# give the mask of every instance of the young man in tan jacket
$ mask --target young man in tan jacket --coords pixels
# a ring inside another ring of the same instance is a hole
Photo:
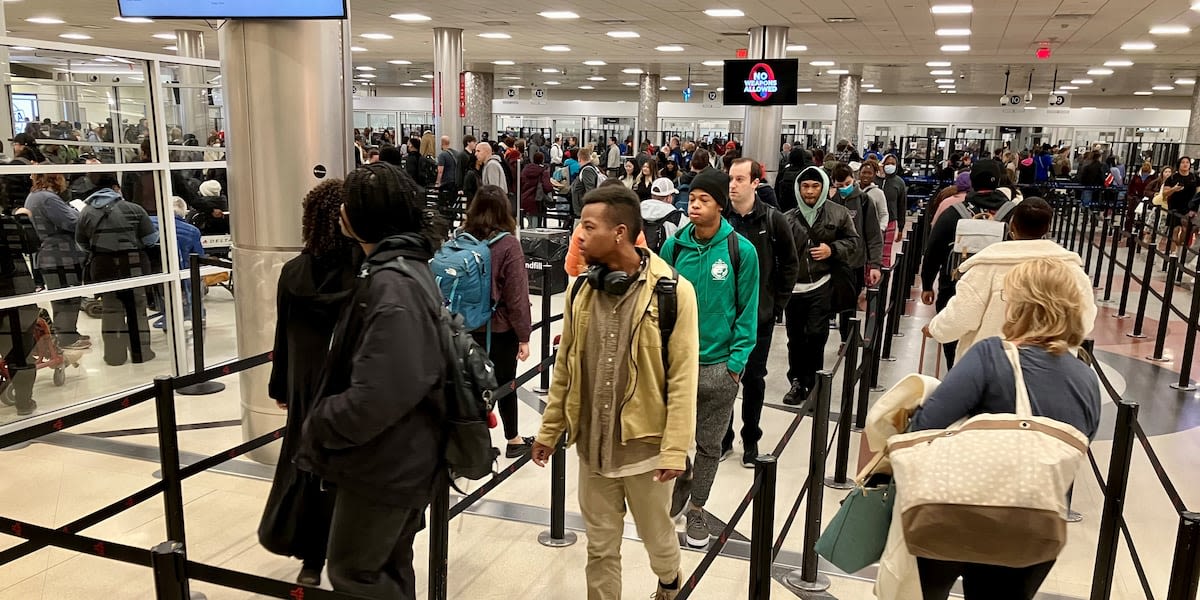
[[[604,186],[588,193],[584,202],[580,250],[591,268],[570,290],[561,340],[542,426],[532,449],[533,462],[543,467],[563,435],[577,448],[580,464],[578,495],[588,538],[587,588],[589,600],[618,600],[623,592],[620,554],[626,507],[632,515],[658,579],[655,600],[673,600],[681,586],[679,541],[669,511],[674,479],[683,473],[695,433],[698,357],[697,305],[694,288],[656,255],[634,245],[642,227],[638,197],[622,186]],[[659,327],[672,295],[675,305],[675,326],[667,337]],[[674,295],[665,288],[674,283]]]

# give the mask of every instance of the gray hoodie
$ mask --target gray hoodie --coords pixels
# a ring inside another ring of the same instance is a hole
[[[85,201],[87,205],[80,214],[76,230],[76,240],[83,249],[93,254],[117,253],[143,250],[147,247],[157,245],[159,236],[147,213],[141,206],[124,200],[120,193],[110,188],[102,188],[94,193]]]

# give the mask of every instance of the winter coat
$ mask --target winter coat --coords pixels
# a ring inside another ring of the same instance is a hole
[[[902,229],[906,223],[908,207],[907,186],[900,174],[886,175],[879,186],[883,191],[886,198],[888,213],[888,222],[897,222],[897,228]]]
[[[891,221],[888,203],[885,192],[876,184],[870,184],[868,187],[862,188],[862,193],[869,198],[871,204],[874,208],[881,230],[886,230],[887,225]]]
[[[347,490],[393,506],[423,510],[433,497],[436,475],[441,469],[445,414],[442,388],[446,375],[442,352],[432,351],[441,345],[432,299],[427,297],[419,283],[392,269],[369,270],[399,257],[425,264],[433,255],[428,242],[414,233],[383,239],[365,262],[350,303],[345,307],[335,328],[316,395],[318,399],[304,423],[296,463],[299,468]]]
[[[528,275],[525,265],[525,256],[520,242],[514,235],[507,235],[491,244],[490,249],[492,266],[490,287],[493,301],[496,306],[491,323],[491,332],[502,332],[515,331],[519,342],[525,343],[529,342],[531,331],[531,323]],[[485,326],[481,331],[487,331]]]
[[[500,157],[493,155],[482,167],[480,181],[481,186],[492,185],[499,187],[507,192],[509,188],[507,177],[505,172],[505,168]]]
[[[543,191],[549,196],[553,197],[554,187],[550,180],[550,169],[543,164],[530,163],[523,168],[520,175],[521,185],[521,210],[527,214],[542,215],[547,208],[538,204],[537,199],[537,188],[540,184]]]
[[[759,305],[757,318],[759,323],[771,321],[782,315],[786,304],[790,300],[799,270],[799,261],[791,226],[785,214],[758,198],[749,214],[739,216],[732,206],[725,211],[725,217],[737,233],[750,242],[755,248],[759,261]]]
[[[757,341],[759,290],[759,261],[754,245],[734,231],[732,226],[722,218],[716,236],[702,243],[694,238],[695,226],[690,222],[664,243],[660,255],[694,286],[699,307],[700,365],[726,364],[729,371],[741,374]],[[729,250],[728,236],[737,236],[739,259],[736,274]]]
[[[956,232],[958,220],[962,217],[957,210],[948,210],[934,221],[930,230],[921,269],[922,291],[932,291],[935,279],[939,282],[939,286],[943,293],[953,293],[955,282],[952,277],[950,255]],[[1006,196],[997,192],[970,192],[964,201],[973,212],[980,210],[996,211],[1009,201]]]
[[[963,262],[958,268],[962,274],[957,283],[955,296],[929,323],[930,334],[941,343],[959,342],[955,360],[961,359],[976,341],[1002,335],[1002,328],[1006,321],[1005,304],[1001,296],[1005,277],[1012,268],[1026,261],[1044,258],[1060,260],[1073,268],[1079,295],[1078,304],[1081,308],[1085,336],[1092,331],[1097,311],[1091,279],[1083,269],[1080,256],[1063,248],[1053,240],[1014,240],[991,245]]]
[[[846,208],[854,222],[855,231],[859,234],[863,241],[865,253],[865,262],[849,265],[853,267],[860,267],[866,265],[872,268],[880,268],[882,264],[883,235],[879,225],[880,220],[869,197],[855,184],[854,192],[848,197],[842,198],[839,194],[826,203],[835,202]]]
[[[803,164],[790,164],[778,174],[775,189],[775,193],[779,209],[785,212],[795,209],[800,201],[795,192],[795,184],[800,172],[807,166]]]
[[[120,194],[111,188],[101,188],[86,200],[87,206],[81,211],[76,229],[75,240],[89,256],[89,272],[85,274],[89,282],[102,282],[151,274],[154,270],[145,249],[159,243],[158,233],[145,210],[140,205],[124,200]]]
[[[763,202],[777,209],[779,208],[777,196],[775,191],[767,182],[760,182],[760,184],[756,189],[757,198]]]
[[[85,262],[85,255],[74,239],[80,214],[55,193],[47,190],[31,193],[25,201],[25,208],[31,212],[32,223],[41,241],[37,254],[36,267],[44,271],[55,271],[61,267],[66,275],[65,285],[79,285],[80,281],[78,271]]]
[[[1140,201],[1147,196],[1147,190],[1151,183],[1155,180],[1156,176],[1154,172],[1147,174],[1143,174],[1140,172],[1133,176],[1128,186],[1127,197],[1135,201]]]

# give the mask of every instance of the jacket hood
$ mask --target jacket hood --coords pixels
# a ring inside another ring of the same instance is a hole
[[[1036,258],[1048,258],[1061,260],[1082,266],[1083,262],[1078,254],[1068,251],[1053,240],[1014,240],[993,244],[970,257],[959,266],[959,271],[964,272],[976,266],[991,265],[1014,266]]]
[[[644,219],[656,220],[665,217],[673,212],[677,209],[671,204],[658,200],[652,199],[648,199],[641,202],[641,213]]]
[[[828,176],[824,169],[814,165],[810,165],[802,170],[794,183],[794,190],[795,196],[798,202],[803,202],[800,192],[800,182],[805,179],[806,175],[811,172],[816,174],[816,175],[822,183],[823,188],[819,198],[826,199],[828,198],[831,184]],[[818,201],[818,206],[813,208],[818,208],[820,203]]]
[[[726,238],[734,233],[732,225],[726,220],[722,218],[716,235],[705,243],[701,243],[695,240],[694,235],[695,225],[689,222],[681,227],[680,231],[676,235],[676,243],[688,248],[699,250],[720,244],[724,244]]]
[[[338,308],[354,291],[355,259],[362,255],[358,253],[340,254],[336,256],[320,256],[304,253],[286,264],[279,283],[294,297],[304,299],[311,304]]]
[[[401,257],[428,262],[433,256],[433,249],[430,241],[420,234],[411,232],[385,238],[378,243],[372,253],[366,257],[366,265],[373,265],[383,264],[397,257]]]
[[[122,199],[122,195],[110,188],[103,188],[96,191],[87,198],[85,202],[95,208],[100,209],[104,208]]]
[[[997,191],[981,192],[976,192],[972,191],[967,194],[964,202],[969,202],[988,210],[997,210],[1007,202],[1009,201],[1005,195]]]

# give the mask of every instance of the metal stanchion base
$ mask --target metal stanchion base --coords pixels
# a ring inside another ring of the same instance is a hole
[[[865,428],[855,425],[851,427],[851,431],[854,433],[862,433],[864,429]]]
[[[827,576],[818,573],[815,582],[808,582],[803,580],[801,570],[796,570],[789,573],[782,578],[782,582],[784,586],[796,593],[803,592],[814,593],[823,592],[829,589],[831,582]]]
[[[1083,515],[1077,512],[1069,510],[1066,519],[1067,523],[1077,523],[1083,521]]]
[[[577,536],[574,532],[568,531],[564,532],[564,537],[561,539],[555,539],[550,531],[544,531],[538,535],[538,541],[541,545],[553,548],[562,548],[571,546],[577,542]]]
[[[194,591],[190,591],[190,600],[207,600],[207,596],[203,593]]]
[[[1195,391],[1197,388],[1197,386],[1193,384],[1189,384],[1185,386],[1182,386],[1177,383],[1174,383],[1169,386],[1170,388],[1180,391]]]
[[[895,338],[901,338],[906,336],[903,332],[897,332],[893,334],[894,339]],[[909,317],[909,315],[902,315],[902,317]]]
[[[176,394],[191,396],[208,395],[218,393],[226,389],[226,385],[220,382],[214,381],[208,381],[194,384],[190,386],[183,387],[175,390]]]
[[[1147,356],[1146,359],[1153,362],[1162,363],[1167,363],[1174,362],[1174,359],[1166,356],[1157,358],[1153,356]]]
[[[832,477],[827,477],[824,481],[826,487],[839,490],[846,490],[853,489],[856,485],[853,481],[849,480],[842,482],[838,482]]]
[[[531,390],[535,393],[540,394],[547,394],[549,390],[545,388],[538,386],[539,387],[535,387]]]
[[[1146,335],[1142,334],[1129,333],[1125,335],[1130,338],[1137,339],[1146,339],[1147,337]]]
[[[871,393],[872,392],[877,393],[887,392],[888,388],[881,386],[874,386],[870,388]]]
[[[880,361],[889,362],[896,362],[898,358],[892,357],[881,357]]]
[[[1130,316],[1128,315],[1123,315],[1117,314],[1119,315],[1113,315],[1113,317],[1112,318],[1120,320],[1124,320],[1130,318]]]

